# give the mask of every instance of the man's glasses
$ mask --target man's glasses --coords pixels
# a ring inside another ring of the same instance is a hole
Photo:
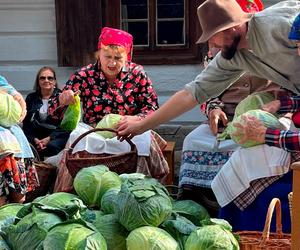
[[[47,79],[48,81],[52,82],[56,79],[55,78],[51,76],[46,76],[48,77],[44,76],[40,76],[39,79],[39,80],[44,81]]]

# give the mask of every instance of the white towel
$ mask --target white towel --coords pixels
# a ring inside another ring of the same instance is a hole
[[[275,147],[271,147],[265,144],[247,148],[238,148],[224,165],[220,171],[212,182],[212,189],[221,207],[223,207],[232,201],[245,190],[250,187],[250,182],[256,179],[285,174],[289,169],[291,158],[290,153],[282,149]]]
[[[105,139],[101,136],[95,133],[91,133],[86,136],[80,140],[73,150],[73,154],[74,153],[85,150],[90,153],[97,154],[101,153],[114,154],[118,154],[128,152],[131,150],[130,145],[125,141],[121,142],[115,137],[111,139]],[[139,156],[149,156],[150,152],[151,135],[151,131],[147,131],[140,135],[135,136],[131,141],[136,145]],[[88,125],[83,123],[79,123],[75,130],[71,132],[67,145],[71,145],[80,135],[89,130],[94,128]]]

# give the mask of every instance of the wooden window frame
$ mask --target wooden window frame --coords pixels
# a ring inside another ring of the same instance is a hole
[[[97,48],[98,37],[102,27],[109,26],[107,27],[121,28],[121,16],[120,12],[121,4],[121,0],[55,0],[56,12],[57,43],[58,49],[58,66],[74,66],[79,67],[95,61],[93,55]],[[203,60],[203,56],[207,48],[206,44],[195,44],[200,35],[201,31],[197,16],[197,8],[204,0],[186,0],[186,23],[185,21],[186,38],[185,36],[186,46],[165,46],[157,47],[153,46],[147,47],[134,46],[133,61],[137,63],[146,65],[177,64],[190,64],[201,63]],[[150,37],[154,38],[155,26],[155,22],[151,22],[149,27]],[[155,10],[154,6],[149,6],[150,11],[154,11],[153,15],[155,16]],[[153,4],[154,0],[150,0],[148,5]]]

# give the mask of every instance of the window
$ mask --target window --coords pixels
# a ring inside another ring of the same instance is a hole
[[[198,63],[202,61],[205,46],[196,43],[200,33],[200,27],[197,16],[197,8],[203,0],[92,0],[56,0],[57,31],[58,47],[58,54],[60,66],[79,66],[88,63],[91,58],[91,52],[96,51],[97,40],[101,27],[107,26],[124,29],[133,35],[134,39],[134,46],[133,61],[142,64],[173,64]]]
[[[135,37],[135,47],[154,47],[156,48],[164,46],[186,46],[185,27],[185,13],[186,5],[185,7],[186,0],[156,0],[156,5],[149,5],[149,0],[121,0],[121,28],[130,32]],[[151,28],[154,28],[154,32],[150,33]],[[150,26],[153,22],[154,26]],[[155,15],[150,15],[151,12]],[[151,8],[155,8],[152,11]],[[153,38],[151,35],[153,33]]]

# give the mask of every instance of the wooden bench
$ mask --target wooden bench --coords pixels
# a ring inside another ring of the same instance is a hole
[[[169,167],[169,171],[170,171],[166,179],[166,185],[173,185],[174,181],[174,156],[175,142],[173,141],[167,141],[167,145],[165,149],[163,150],[163,154],[167,162]]]

